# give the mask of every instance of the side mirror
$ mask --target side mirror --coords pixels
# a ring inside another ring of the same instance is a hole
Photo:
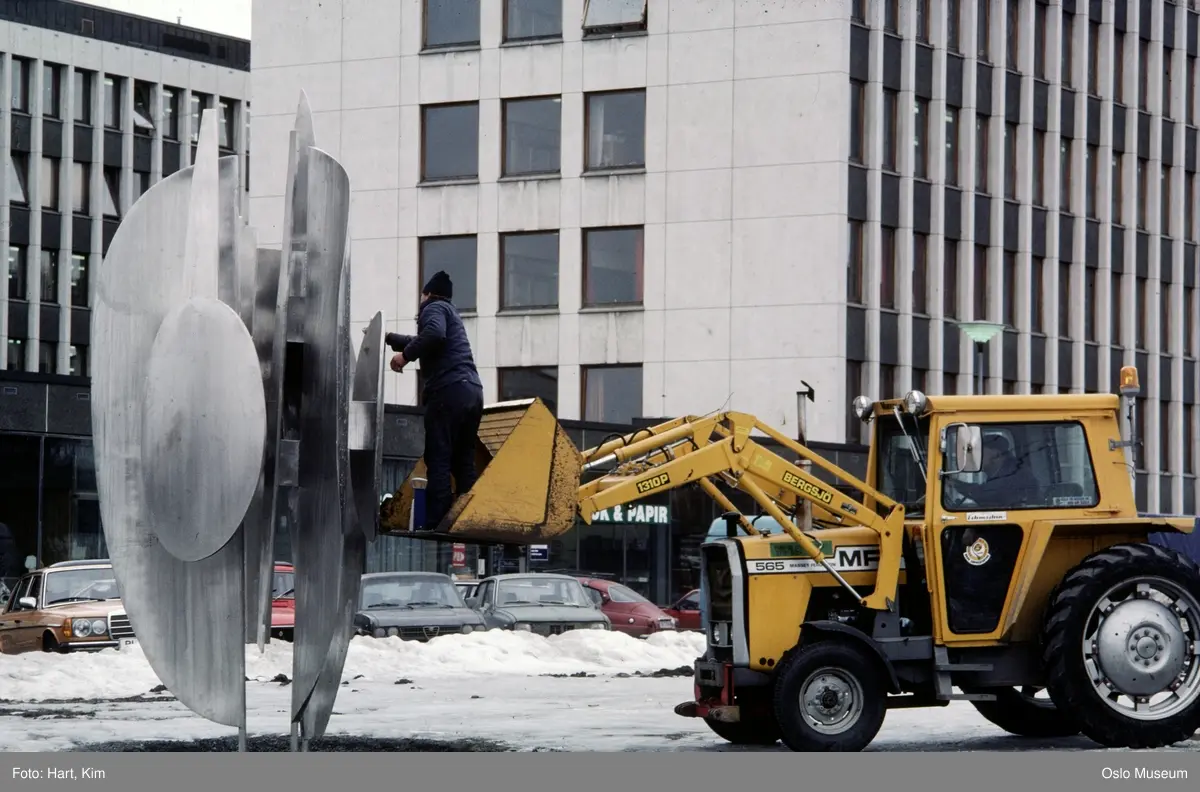
[[[36,609],[37,605],[37,600],[33,597],[21,597],[18,601],[19,608],[30,610]]]
[[[982,468],[982,437],[980,425],[951,424],[944,428],[941,435],[940,445],[944,461],[941,477],[979,472]]]

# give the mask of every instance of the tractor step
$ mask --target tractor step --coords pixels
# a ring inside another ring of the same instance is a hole
[[[996,696],[993,694],[956,693],[955,693],[950,693],[949,700],[987,701],[992,701],[996,700]]]
[[[935,665],[935,671],[942,672],[950,672],[954,671],[965,672],[982,672],[993,671],[993,664],[961,664],[947,663],[945,664],[939,663]]]

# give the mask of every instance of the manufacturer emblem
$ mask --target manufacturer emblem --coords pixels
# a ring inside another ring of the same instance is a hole
[[[440,631],[440,627],[434,626],[428,626],[423,628],[424,636],[430,639],[437,636]]]
[[[986,563],[990,558],[990,551],[986,540],[980,538],[975,541],[963,554],[966,561],[973,566],[980,566]]]

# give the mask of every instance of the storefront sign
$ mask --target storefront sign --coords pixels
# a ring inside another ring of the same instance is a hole
[[[528,561],[532,562],[545,562],[549,560],[549,545],[529,545]]]
[[[670,524],[669,507],[665,505],[641,504],[636,503],[628,505],[619,506],[593,513],[592,518],[593,523],[613,523],[666,525]]]
[[[466,544],[456,543],[452,545],[452,567],[458,568],[462,568],[466,567]]]

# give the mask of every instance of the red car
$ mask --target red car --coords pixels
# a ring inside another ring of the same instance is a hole
[[[676,625],[675,620],[652,602],[631,589],[614,581],[592,578],[579,578],[580,582],[595,604],[611,622],[612,630],[623,632],[632,636],[643,638],[660,631],[675,631]]]
[[[274,569],[272,589],[271,637],[289,642],[293,640],[295,614],[294,565],[276,562]]]
[[[701,627],[700,618],[700,589],[693,589],[673,605],[662,610],[667,614],[675,619],[680,630],[694,630],[699,631]]]

